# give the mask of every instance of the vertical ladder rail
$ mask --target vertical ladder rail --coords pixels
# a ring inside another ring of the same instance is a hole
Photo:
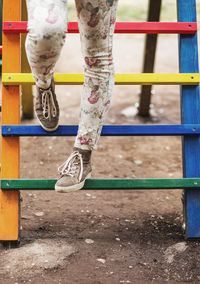
[[[185,230],[185,238],[200,238],[200,190],[186,190],[184,192],[184,218],[186,227]],[[183,73],[191,72],[195,73],[199,73],[198,60],[198,53],[197,34],[193,35],[179,35],[179,56],[180,72]],[[185,136],[183,139],[183,175],[187,178],[200,177],[200,136]],[[181,86],[181,109],[182,113],[181,116],[183,124],[193,123],[200,124],[200,99],[199,86]],[[181,22],[187,21],[196,22],[196,0],[177,0],[178,21]]]
[[[3,0],[0,0],[0,46],[2,46],[2,14]],[[1,51],[0,53],[0,75],[1,77],[2,69],[2,60]]]
[[[19,196],[19,192],[15,190],[10,191],[0,190],[0,241],[18,241],[19,239],[20,206]],[[11,138],[2,137],[2,143],[1,178],[19,178],[19,138]],[[2,85],[2,125],[10,123],[16,125],[18,125],[20,121],[20,105],[19,86],[8,86]],[[3,63],[2,70],[4,73],[9,72],[20,73],[20,34],[3,34],[3,44],[4,48],[3,57]],[[4,0],[3,7],[3,17],[4,21],[20,21],[20,0]]]

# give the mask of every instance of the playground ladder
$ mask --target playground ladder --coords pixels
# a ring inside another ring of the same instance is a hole
[[[91,179],[86,181],[84,189],[177,189],[184,188],[184,218],[186,223],[185,238],[200,238],[200,104],[197,38],[196,5],[196,0],[177,0],[178,22],[174,23],[158,23],[154,22],[140,23],[117,23],[115,32],[120,33],[174,33],[179,34],[179,52],[180,74],[116,74],[115,80],[116,84],[141,84],[180,85],[181,99],[182,125],[108,125],[103,127],[102,135],[122,136],[171,135],[183,137],[183,179]],[[0,207],[0,241],[11,242],[20,240],[20,199],[19,190],[39,189],[37,190],[54,189],[55,180],[25,180],[19,179],[19,155],[20,149],[19,136],[74,136],[77,132],[77,126],[70,125],[60,126],[57,131],[50,133],[45,132],[40,126],[20,126],[20,99],[19,86],[25,84],[35,84],[31,74],[20,74],[20,33],[27,33],[27,22],[20,22],[20,0],[4,0],[3,13],[3,64],[2,87],[2,145]],[[55,84],[83,84],[84,78],[82,74],[55,74]],[[77,23],[69,23],[68,33],[78,33]]]
[[[2,0],[0,0],[0,74],[1,76],[2,68],[2,55],[1,57],[2,51],[2,6],[3,8],[2,4]]]

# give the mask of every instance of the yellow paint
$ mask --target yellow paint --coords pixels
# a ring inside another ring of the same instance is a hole
[[[19,237],[20,207],[19,206],[19,191],[0,191],[0,240],[9,241],[17,241]],[[5,138],[1,137],[1,144],[2,154],[1,163],[1,178],[19,178],[19,138]],[[2,86],[2,124],[19,124],[20,120],[20,110],[19,105],[20,101],[19,90],[19,86]],[[3,46],[4,46],[2,71],[6,73],[8,72],[19,73],[20,71],[20,34],[3,34]],[[3,17],[4,21],[20,21],[20,0],[4,0],[3,11]]]
[[[144,73],[140,74],[115,74],[115,84],[118,85],[198,85],[200,81],[199,74],[197,73],[164,73],[166,74],[160,73],[155,74],[153,73]],[[32,74],[28,74],[22,73],[24,74],[3,73],[2,78],[2,83],[5,85],[18,85],[35,84]],[[55,74],[54,76],[56,85],[79,85],[83,84],[84,80],[84,74]]]

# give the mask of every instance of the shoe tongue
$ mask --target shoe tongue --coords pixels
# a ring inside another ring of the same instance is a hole
[[[74,147],[74,150],[77,151],[82,155],[83,163],[87,163],[90,162],[91,156],[91,151],[87,150],[84,150]]]

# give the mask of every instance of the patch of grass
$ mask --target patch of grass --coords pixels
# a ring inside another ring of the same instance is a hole
[[[75,5],[71,3],[69,4],[68,5],[68,21],[71,21],[69,22],[73,21],[77,21],[77,13],[76,12]]]
[[[142,3],[137,1],[133,1],[131,4],[119,2],[117,14],[117,21],[128,21],[126,22],[133,21],[146,21],[147,19],[148,6],[148,2],[147,0],[143,0]],[[164,0],[162,3],[161,15],[160,20],[163,21],[177,21],[177,11],[176,2],[173,0]],[[76,13],[75,4],[73,3],[69,3],[68,6],[68,20],[71,21],[77,21],[77,17]],[[197,4],[197,15],[200,15],[200,5]]]
[[[142,6],[140,7],[133,7],[133,5],[123,4],[125,5],[119,5],[117,13],[117,21],[125,21],[129,22],[134,21],[146,21],[147,15],[147,7]]]

